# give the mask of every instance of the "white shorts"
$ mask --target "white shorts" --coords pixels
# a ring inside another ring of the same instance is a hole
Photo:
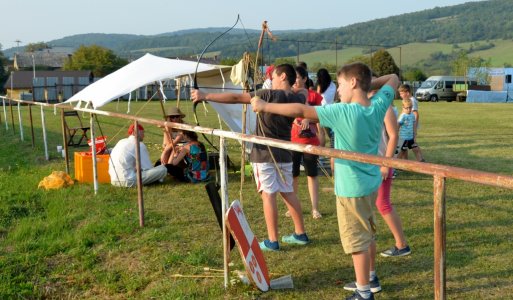
[[[253,170],[258,192],[265,192],[269,194],[280,192],[288,193],[293,192],[292,161],[289,163],[277,163],[277,166],[273,163],[252,163]],[[277,170],[277,167],[279,168],[286,182],[283,182]]]

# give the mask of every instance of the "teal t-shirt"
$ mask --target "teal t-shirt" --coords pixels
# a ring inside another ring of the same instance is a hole
[[[322,126],[331,128],[334,132],[335,136],[335,148],[342,150],[363,153],[372,155],[376,155],[378,151],[384,119],[386,112],[393,100],[395,93],[391,86],[385,85],[370,99],[371,104],[367,107],[354,103],[338,103],[330,105],[315,107]],[[379,166],[352,161],[341,159],[335,159],[335,192],[337,196],[348,197],[360,197],[368,195],[377,190],[381,183],[381,178]]]

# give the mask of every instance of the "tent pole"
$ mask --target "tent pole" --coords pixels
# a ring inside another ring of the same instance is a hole
[[[34,129],[33,123],[32,110],[32,105],[30,104],[28,104],[29,112],[29,116],[31,132],[32,148],[35,148],[35,144]]]
[[[19,101],[17,105],[18,113],[19,124],[20,132],[20,137],[21,141],[24,141],[24,134],[22,121],[21,112],[21,104]]]
[[[230,247],[229,249],[230,235],[227,230],[225,217],[228,204],[227,170],[226,161],[226,155],[225,138],[220,136],[220,153],[219,157],[220,169],[221,189],[222,211],[222,223],[223,233],[224,273],[224,286],[226,290],[228,288],[229,278],[229,261]]]
[[[41,110],[41,119],[42,125],[43,137],[45,153],[45,158],[48,162],[49,159],[48,148],[46,131],[45,122],[45,116],[43,106],[40,106]]]
[[[13,133],[15,133],[14,118],[13,110],[12,105],[11,99],[13,99],[13,89],[14,73],[15,72],[11,71],[11,88],[9,102],[10,111],[11,117],[11,121]]]
[[[6,108],[5,98],[2,98],[3,108],[3,110],[5,125],[7,131],[9,129],[7,113]]]
[[[94,114],[90,113],[90,130],[91,132],[92,154],[93,180],[94,194],[97,195],[98,189],[98,183],[97,162],[97,156],[96,141],[95,137],[94,120]]]
[[[69,174],[70,174],[69,162],[68,155],[68,139],[65,123],[64,113],[64,109],[61,109],[61,125],[63,137],[63,148],[66,167],[66,173]]]

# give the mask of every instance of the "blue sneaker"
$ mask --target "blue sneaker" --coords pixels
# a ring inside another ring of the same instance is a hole
[[[305,245],[311,242],[310,241],[306,233],[300,234],[298,235],[294,233],[292,235],[284,236],[282,238],[282,242],[290,244]]]
[[[363,295],[362,297],[358,291],[355,291],[354,294],[349,297],[346,298],[346,300],[373,300],[375,299],[373,294],[371,293],[369,298],[364,298]]]
[[[409,246],[407,244],[407,246],[401,249],[399,249],[396,247],[395,246],[391,248],[380,253],[381,256],[386,257],[397,257],[406,256],[411,254],[411,250]]]
[[[371,293],[377,293],[381,292],[382,288],[381,288],[379,280],[377,276],[375,276],[374,279],[369,282],[370,288]],[[343,287],[345,290],[352,291],[357,291],[357,289],[356,282],[352,282],[347,284]]]
[[[269,240],[267,239],[259,243],[260,249],[263,251],[279,251],[279,245],[278,241],[272,242]]]

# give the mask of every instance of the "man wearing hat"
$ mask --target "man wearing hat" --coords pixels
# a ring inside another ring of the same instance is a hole
[[[131,124],[128,130],[128,137],[119,141],[111,151],[109,162],[109,173],[112,185],[122,187],[131,187],[136,186],[137,182],[136,167],[136,133],[139,137],[140,157],[142,184],[145,185],[158,181],[162,182],[167,174],[167,169],[162,165],[154,167],[151,162],[147,148],[143,142],[144,136],[144,128],[140,125],[138,125],[138,130],[135,130],[134,124]]]
[[[177,145],[179,143],[183,141],[183,135],[180,130],[180,132],[175,131],[171,130],[170,132],[171,134],[171,138],[170,135],[165,131],[163,139],[163,147],[164,149],[171,144],[171,141],[173,144],[172,148],[173,147]],[[185,116],[178,107],[174,106],[172,106],[169,110],[166,116],[166,122],[184,123],[183,119]],[[171,139],[172,136],[172,140]]]

